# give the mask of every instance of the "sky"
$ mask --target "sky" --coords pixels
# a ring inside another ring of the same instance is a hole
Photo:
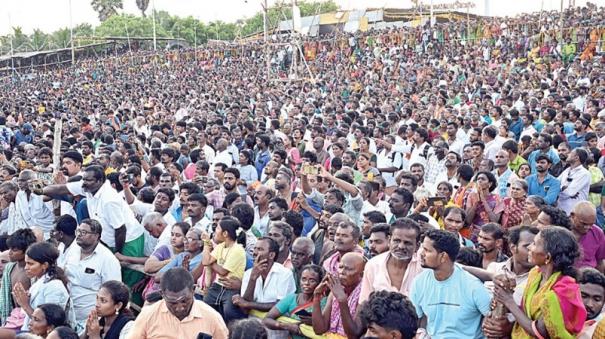
[[[70,0],[0,0],[0,35],[5,35],[11,31],[10,27],[21,26],[26,34],[31,34],[35,28],[39,28],[48,33],[70,25],[69,14],[69,6]],[[262,10],[262,0],[150,0],[149,13],[154,1],[156,10],[165,10],[174,15],[183,16],[192,16],[205,22],[220,20],[227,22],[233,22],[239,19],[252,16],[257,12]],[[514,15],[525,12],[538,11],[542,8],[549,10],[560,8],[560,0],[460,0],[463,2],[472,1],[476,3],[476,8],[470,12],[483,15],[487,4],[489,14],[501,16]],[[342,9],[358,9],[376,7],[411,8],[411,0],[334,0]],[[73,24],[88,23],[95,25],[99,24],[97,14],[90,5],[90,0],[71,0]],[[123,0],[124,4],[123,12],[131,14],[140,15],[140,11],[136,8],[136,0]],[[432,0],[435,4],[450,3],[455,0]],[[591,0],[600,6],[605,6],[605,0]],[[270,6],[275,3],[290,0],[268,0]],[[575,0],[576,5],[586,4],[587,0]],[[424,4],[429,4],[431,0],[424,0]],[[571,0],[563,0],[566,5]]]

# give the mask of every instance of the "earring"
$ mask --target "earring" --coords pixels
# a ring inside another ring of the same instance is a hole
[[[119,313],[119,309],[116,309],[115,312],[116,315],[120,314]]]

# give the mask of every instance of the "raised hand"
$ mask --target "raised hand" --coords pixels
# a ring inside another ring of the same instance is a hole
[[[326,275],[320,284],[315,288],[314,293],[314,298],[318,298],[320,299],[324,297],[329,289],[328,279],[329,275]]]
[[[25,307],[30,305],[29,302],[29,297],[28,293],[24,288],[21,282],[17,282],[14,287],[13,290],[12,294],[15,301],[21,308],[25,308]]]
[[[347,302],[348,297],[347,296],[341,283],[338,276],[329,274],[328,277],[328,284],[332,293],[334,297],[339,302]]]
[[[56,184],[63,184],[67,183],[67,179],[63,173],[62,171],[57,171],[53,177],[55,185]]]
[[[93,308],[89,315],[88,315],[86,323],[86,334],[87,334],[89,338],[100,338],[100,334],[101,330],[96,309]]]
[[[260,275],[268,270],[268,259],[266,258],[261,258],[257,260],[256,261],[251,272],[251,279],[255,281]]]
[[[189,271],[190,265],[190,255],[188,254],[187,253],[184,257],[183,261],[181,266],[188,271]]]

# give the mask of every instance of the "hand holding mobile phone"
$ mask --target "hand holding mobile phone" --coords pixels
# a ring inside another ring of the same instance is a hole
[[[305,309],[302,309],[294,313],[296,315],[299,317],[303,316],[304,317],[310,317],[313,315]]]
[[[427,203],[429,207],[435,207],[444,206],[445,204],[445,198],[441,197],[430,197],[427,199]]]

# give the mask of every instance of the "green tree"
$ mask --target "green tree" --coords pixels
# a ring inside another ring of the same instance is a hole
[[[84,38],[91,37],[91,38],[95,35],[94,32],[95,31],[92,25],[85,23],[77,25],[73,28],[74,44],[78,45],[78,46],[82,45],[86,45],[91,44],[96,42],[92,39],[82,39]]]
[[[11,37],[10,35],[6,35],[4,36],[0,36],[0,55],[5,55],[10,53],[11,49]]]
[[[30,42],[30,45],[33,50],[38,51],[48,48],[48,35],[39,29],[35,29],[33,33],[29,38]]]
[[[123,9],[123,4],[122,0],[91,0],[91,4],[93,8],[98,14],[99,20],[102,22],[106,21],[110,17],[117,14],[119,9]]]
[[[112,16],[96,28],[95,36],[104,37],[116,36],[127,37],[125,36],[149,37],[153,36],[153,21],[147,17],[139,17],[132,15],[121,14]],[[156,35],[162,37],[170,36],[163,27],[157,26],[156,31]]]
[[[339,9],[338,5],[332,0],[316,2],[300,1],[297,4],[301,12],[301,17],[321,14],[335,11]],[[290,4],[279,6],[277,5],[268,9],[267,13],[269,30],[278,26],[280,21],[292,19],[292,9]],[[262,32],[264,29],[263,12],[258,12],[253,17],[246,19],[242,28],[242,35],[246,36],[255,33]]]
[[[302,17],[315,15],[332,12],[339,10],[339,6],[332,0],[327,1],[315,2],[308,2],[304,1],[298,2],[298,6],[301,12]]]
[[[170,15],[167,11],[156,11],[155,15],[156,21],[156,26],[159,25],[163,27],[167,32],[171,32],[173,31],[173,27],[178,19],[178,17]]]
[[[23,33],[22,27],[18,26],[12,28],[13,30],[13,35],[12,39],[13,49],[16,51],[22,52],[24,51],[28,51],[29,41],[29,39],[27,35]]]
[[[146,17],[145,11],[146,11],[149,5],[149,0],[136,0],[136,4],[138,8],[141,12],[143,17]]]
[[[73,28],[74,36],[91,37],[94,35],[94,29],[92,25],[87,23],[83,23],[78,25]]]
[[[71,33],[69,28],[62,28],[52,33],[51,38],[51,44],[52,48],[66,48],[70,46],[71,37]]]
[[[206,24],[190,16],[183,18],[171,15],[165,11],[156,11],[154,16],[156,21],[156,33],[158,37],[180,38],[185,40],[192,46],[206,43],[208,39],[230,40],[263,31],[263,15],[260,11],[248,19],[241,19],[234,23],[227,23],[220,21],[214,21]],[[142,16],[118,14],[118,10],[123,8],[123,0],[91,0],[92,7],[98,12],[101,24],[95,28],[89,24],[81,24],[73,28],[74,42],[78,45],[84,45],[99,41],[92,39],[81,39],[88,37],[153,37],[153,19],[144,14],[149,5],[149,0],[136,0],[137,7],[141,10]],[[70,46],[71,33],[69,28],[62,28],[50,34],[46,34],[37,28],[30,37],[24,34],[20,27],[13,27],[12,35],[0,36],[0,54],[4,55],[10,53],[11,40],[15,52],[59,48],[66,48]],[[338,10],[336,3],[332,0],[325,1],[299,1],[298,5],[301,11],[301,16],[315,15]],[[290,4],[268,8],[268,22],[270,29],[277,27],[280,21],[291,19],[292,15]]]

